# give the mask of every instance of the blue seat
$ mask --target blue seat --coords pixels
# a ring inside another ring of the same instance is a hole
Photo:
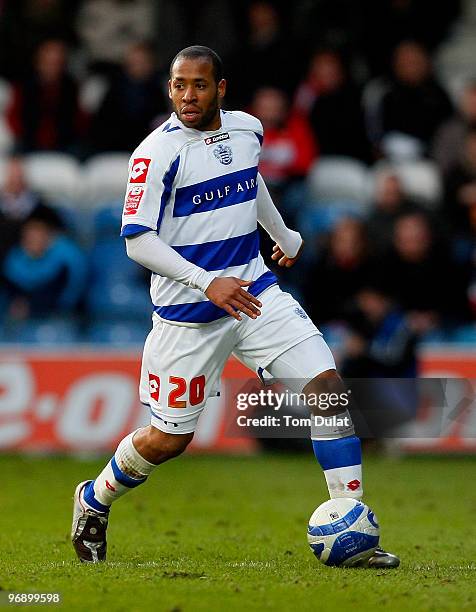
[[[3,339],[5,342],[22,344],[61,345],[77,343],[80,339],[78,324],[74,319],[67,319],[60,317],[52,317],[47,319],[31,319],[20,322],[10,323],[6,325]]]
[[[349,329],[344,323],[333,322],[325,324],[319,326],[320,331],[321,331],[326,342],[332,349],[338,352],[342,352],[345,346],[346,340],[349,334]]]
[[[145,270],[128,258],[123,240],[117,236],[118,227],[114,220],[115,236],[108,234],[107,227],[111,228],[109,224],[115,217],[115,212],[105,208],[96,215],[95,223],[99,238],[89,253],[89,262],[90,280],[86,298],[86,306],[89,313],[95,317],[110,317],[132,319],[140,319],[149,318],[152,308]],[[104,231],[99,230],[101,226]]]
[[[140,320],[149,319],[152,312],[152,305],[148,289],[143,285],[137,283],[127,283],[120,281],[115,282],[95,283],[89,288],[86,299],[87,308],[89,315],[98,318],[110,318],[132,320]]]
[[[137,280],[145,277],[145,272],[135,262],[128,258],[123,241],[120,239],[105,239],[95,244],[92,248],[89,254],[89,260],[90,278],[92,283],[98,282],[100,284],[107,282],[137,282]]]
[[[419,344],[437,345],[448,341],[446,335],[443,330],[439,329],[435,329],[425,333],[421,336],[419,340]]]
[[[56,209],[67,229],[74,239],[83,244],[87,244],[91,242],[92,232],[92,220],[89,212],[68,207],[57,206]]]
[[[452,341],[456,343],[476,345],[476,325],[466,325],[456,328],[452,335]]]
[[[107,236],[109,237],[114,236],[120,243],[123,240],[119,237],[121,225],[123,201],[121,200],[115,200],[109,202],[97,211],[94,217],[94,232],[98,241]]]
[[[89,343],[116,346],[121,346],[133,344],[136,345],[143,345],[145,339],[152,326],[150,319],[148,323],[126,322],[98,321],[93,322],[88,326],[84,339]]]
[[[341,201],[330,201],[307,202],[298,215],[298,223],[300,232],[311,233],[326,232],[331,230],[342,218],[349,217],[363,218],[361,211],[353,202]]]

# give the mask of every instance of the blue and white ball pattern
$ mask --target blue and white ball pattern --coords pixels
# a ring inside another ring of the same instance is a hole
[[[307,536],[310,547],[314,554],[322,563],[332,566],[351,566],[372,556],[379,543],[379,525],[377,519],[369,507],[362,502],[349,498],[337,498],[326,501],[315,510],[309,521]]]

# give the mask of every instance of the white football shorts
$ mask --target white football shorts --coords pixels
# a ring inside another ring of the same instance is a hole
[[[334,358],[321,333],[294,298],[275,285],[265,290],[258,298],[262,302],[261,315],[256,319],[252,319],[241,313],[242,321],[229,317],[198,327],[175,325],[156,319],[144,345],[140,385],[140,401],[151,408],[151,425],[167,433],[183,434],[193,432],[208,398],[218,394],[221,375],[226,362],[232,354],[255,372],[264,371],[277,379],[294,380],[297,388],[291,389],[299,394],[307,382],[326,370],[335,369]]]

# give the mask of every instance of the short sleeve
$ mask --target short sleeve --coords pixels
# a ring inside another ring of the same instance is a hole
[[[150,230],[159,230],[164,211],[171,194],[173,184],[178,170],[180,159],[179,155],[167,165],[164,160],[146,153],[141,154],[140,150],[134,153],[130,160],[127,186],[123,211],[121,235],[126,237]]]

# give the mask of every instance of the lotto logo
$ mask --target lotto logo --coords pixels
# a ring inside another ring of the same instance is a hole
[[[208,145],[216,143],[230,138],[229,133],[222,133],[211,137],[207,137],[205,140],[205,144]]]
[[[131,167],[129,182],[132,183],[145,183],[147,178],[148,171],[151,159],[147,158],[137,158],[133,160],[132,169]]]
[[[360,486],[361,482],[357,479],[356,479],[347,483],[347,488],[353,491],[357,490]]]
[[[160,389],[160,378],[157,376],[153,374],[149,373],[149,391],[151,399],[153,399],[158,402],[159,401]]]
[[[125,204],[124,213],[126,215],[131,215],[136,214],[138,208],[141,200],[144,193],[144,187],[137,186],[133,187],[128,191]]]

